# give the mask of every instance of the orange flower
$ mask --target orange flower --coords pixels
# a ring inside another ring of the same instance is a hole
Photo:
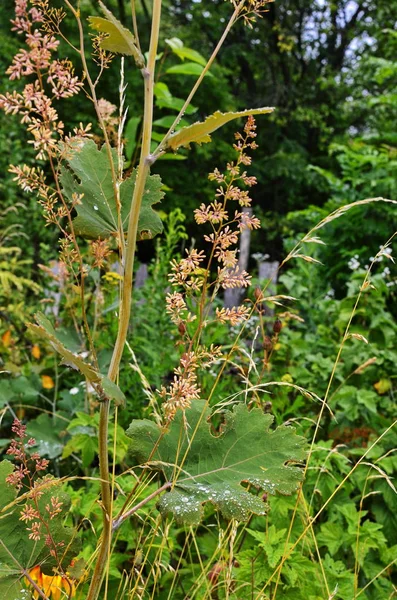
[[[36,344],[34,344],[31,351],[32,355],[35,359],[39,360],[41,356],[41,352],[39,346]]]
[[[2,341],[5,348],[9,347],[11,343],[11,330],[7,330],[2,336]]]
[[[70,598],[75,597],[75,592],[76,594],[74,583],[70,580],[59,575],[46,575],[42,573],[39,565],[29,571],[29,576],[38,586],[46,596],[52,600],[62,600],[62,598]],[[35,590],[32,597],[36,600],[40,597],[39,593]],[[28,585],[31,585],[29,581],[27,581]]]
[[[46,375],[42,375],[41,378],[43,388],[48,389],[53,389],[55,385],[54,381],[53,380],[50,376]]]

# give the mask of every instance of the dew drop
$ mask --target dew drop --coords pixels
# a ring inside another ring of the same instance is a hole
[[[98,211],[99,210],[97,205],[94,205],[94,210]]]

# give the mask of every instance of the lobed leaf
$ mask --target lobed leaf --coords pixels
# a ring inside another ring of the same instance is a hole
[[[102,33],[109,34],[106,38],[100,42],[101,49],[114,53],[133,56],[136,64],[142,70],[145,66],[145,59],[135,43],[135,36],[115,18],[111,11],[110,12],[100,0],[99,2],[100,7],[106,18],[92,16],[88,19],[91,27]]]
[[[172,514],[178,522],[190,525],[199,523],[205,502],[212,502],[224,517],[246,521],[251,513],[264,515],[267,508],[262,499],[240,484],[245,483],[263,492],[289,494],[295,491],[302,478],[302,469],[287,463],[304,460],[306,440],[295,434],[294,428],[281,426],[274,430],[269,430],[274,418],[258,409],[249,410],[244,404],[239,404],[226,413],[221,435],[215,436],[211,431],[209,422],[210,412],[205,401],[196,401],[185,413],[179,411],[166,432],[150,420],[137,420],[132,422],[126,434],[131,438],[131,452],[142,463],[152,460],[148,466],[162,471],[166,479],[173,483],[172,490],[161,497],[158,507],[162,514]]]
[[[118,220],[116,202],[114,196],[111,168],[105,145],[99,151],[94,141],[88,140],[76,147],[74,152],[65,160],[70,168],[62,168],[60,180],[65,195],[71,202],[74,194],[83,194],[81,203],[76,206],[77,216],[73,221],[75,233],[89,239],[105,238],[118,235]],[[152,208],[153,204],[160,202],[164,195],[160,176],[154,175],[148,177],[145,186],[138,225],[138,239],[144,239],[151,238],[163,231],[162,223],[160,218]],[[136,179],[136,168],[129,177],[122,182],[120,186],[121,216],[124,234],[126,232]],[[112,150],[113,162],[117,164],[117,151]]]
[[[200,144],[211,142],[211,133],[230,121],[242,117],[246,117],[251,115],[266,114],[273,112],[274,108],[270,107],[263,107],[265,108],[249,109],[244,111],[223,113],[218,111],[202,122],[198,122],[184,128],[170,136],[167,141],[166,149],[170,151],[175,151],[182,146],[188,146],[193,142]]]

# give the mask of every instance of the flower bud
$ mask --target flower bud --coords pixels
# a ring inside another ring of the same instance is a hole
[[[184,335],[186,332],[186,325],[181,321],[178,326],[178,330],[181,335]]]
[[[257,286],[254,291],[254,296],[256,301],[262,300],[263,298],[263,296],[261,288],[258,286]]]

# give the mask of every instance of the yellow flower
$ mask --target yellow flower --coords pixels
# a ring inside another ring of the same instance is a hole
[[[124,278],[119,273],[115,272],[108,272],[104,274],[102,278],[108,283],[109,283],[113,285],[117,285]]]

